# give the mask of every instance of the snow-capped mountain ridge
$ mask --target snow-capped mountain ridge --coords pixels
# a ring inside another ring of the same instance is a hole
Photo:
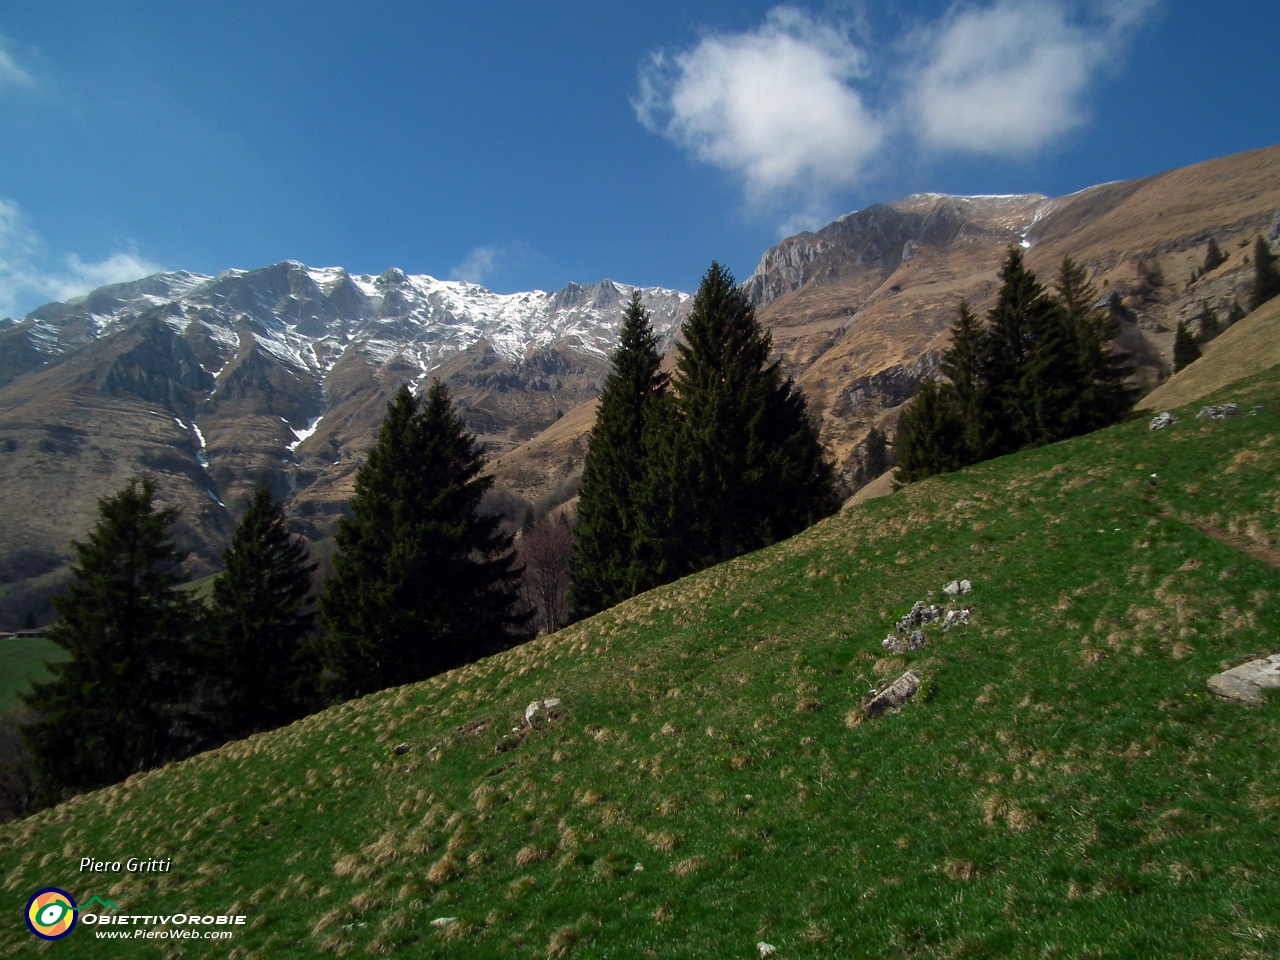
[[[364,354],[378,366],[399,359],[429,374],[452,356],[485,340],[502,360],[518,363],[537,350],[557,346],[598,358],[606,357],[616,342],[622,311],[634,287],[606,280],[594,285],[571,284],[559,292],[531,291],[500,295],[474,283],[438,279],[391,269],[378,276],[351,274],[341,267],[312,268],[292,260],[251,271],[230,270],[213,277],[185,272],[162,273],[134,282],[105,287],[69,302],[46,305],[28,315],[30,343],[44,355],[58,355],[126,328],[144,316],[157,316],[178,334],[204,336],[224,354],[209,372],[214,374],[244,346],[246,333],[278,360],[322,378],[349,350]],[[672,330],[688,295],[660,288],[642,288],[641,295],[659,333]]]

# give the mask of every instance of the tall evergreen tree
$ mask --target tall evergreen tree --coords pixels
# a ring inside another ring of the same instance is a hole
[[[1180,371],[1200,357],[1201,353],[1195,337],[1188,328],[1185,322],[1180,321],[1176,330],[1173,356],[1175,373]]]
[[[1077,420],[1070,435],[1091,431],[1115,423],[1131,408],[1139,392],[1130,382],[1134,369],[1129,355],[1115,348],[1112,342],[1121,334],[1121,320],[1113,306],[1116,294],[1106,308],[1100,309],[1094,306],[1099,300],[1097,287],[1089,278],[1086,270],[1068,257],[1063,260],[1054,286],[1058,301],[1076,340],[1080,382]]]
[[[356,476],[350,516],[341,519],[337,533],[333,575],[325,584],[318,604],[321,623],[329,631],[320,650],[333,695],[351,698],[390,686],[416,681],[506,648],[528,637],[531,614],[521,602],[511,536],[501,534],[499,517],[479,515],[477,508],[494,479],[481,475],[485,462],[477,442],[454,411],[445,386],[435,380],[423,401],[403,385],[391,401],[376,442]]]
[[[653,586],[642,573],[647,566],[639,556],[640,500],[647,469],[645,445],[664,406],[658,403],[668,386],[654,332],[638,291],[634,291],[626,310],[619,345],[612,358],[612,368],[599,399],[596,421],[590,434],[578,502],[576,540],[571,562],[571,603],[575,616],[589,616]]]
[[[1036,341],[1059,329],[1061,308],[1044,290],[1033,272],[1024,265],[1022,249],[1010,246],[1000,275],[1002,282],[996,303],[988,315],[985,379],[989,386],[984,401],[985,434],[980,459],[1003,455],[1039,442],[1041,434],[1038,424],[1036,382],[1027,375],[1036,351]]]
[[[313,701],[316,670],[304,646],[315,616],[307,604],[316,563],[310,563],[306,542],[288,531],[283,505],[273,497],[265,481],[259,482],[223,556],[224,570],[213,582],[210,648],[211,674],[218,678],[218,688],[211,700],[221,736],[231,740],[280,726],[305,714]]]
[[[190,752],[195,742],[189,712],[195,681],[193,641],[201,620],[198,604],[180,587],[185,553],[176,548],[168,532],[179,513],[175,508],[156,509],[154,481],[146,477],[132,479],[122,491],[98,501],[100,520],[85,542],[74,543],[77,557],[68,594],[53,601],[59,617],[46,636],[69,654],[69,660],[48,665],[52,680],[37,684],[22,699],[41,719],[22,729],[40,780],[50,800],[67,790],[80,791],[112,783]]]
[[[895,482],[901,484],[912,483],[927,477],[956,470],[963,466],[965,453],[963,435],[965,425],[945,384],[939,384],[932,375],[923,379],[915,396],[900,415],[895,443],[897,466]]]
[[[881,476],[888,468],[887,435],[880,428],[873,427],[865,441],[865,457],[862,467],[865,480],[869,482]]]
[[[988,344],[987,335],[966,301],[962,300],[956,321],[951,328],[951,345],[941,358],[940,368],[950,384],[944,392],[945,399],[953,406],[960,425],[958,438],[947,447],[956,454],[960,466],[978,461],[982,456],[988,429],[987,388]]]
[[[1207,303],[1202,303],[1201,308],[1196,317],[1197,327],[1197,340],[1199,344],[1206,344],[1216,338],[1222,331],[1215,312],[1211,309]]]
[[[1250,309],[1255,310],[1271,299],[1280,294],[1280,273],[1276,267],[1277,256],[1272,253],[1266,240],[1260,235],[1256,238],[1254,256],[1255,276],[1250,301]]]
[[[1224,329],[1231,326],[1235,323],[1247,316],[1247,313],[1237,300],[1233,299],[1224,324]]]
[[[654,550],[654,581],[664,582],[791,536],[838,508],[833,468],[827,460],[801,390],[781,373],[780,362],[770,362],[771,338],[758,324],[753,306],[727,269],[714,262],[704,277],[683,328],[674,382],[676,399],[672,425],[654,438],[643,540]]]
[[[1202,269],[1202,273],[1207,273],[1215,269],[1227,261],[1229,255],[1222,251],[1215,239],[1211,237],[1208,243],[1205,258]]]

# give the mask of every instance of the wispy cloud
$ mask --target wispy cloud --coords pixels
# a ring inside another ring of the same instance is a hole
[[[496,246],[478,246],[471,249],[461,262],[450,269],[449,279],[461,280],[481,285],[494,275],[504,254],[503,250]]]
[[[120,252],[99,261],[86,261],[73,252],[59,258],[49,255],[45,242],[31,227],[16,204],[0,199],[0,314],[11,315],[49,301],[64,301],[84,294],[103,285],[134,280],[158,272],[163,268],[131,252]]]
[[[744,33],[707,36],[689,51],[653,53],[640,69],[638,92],[631,102],[641,122],[704,161],[740,176],[750,199],[761,200],[775,193],[797,190],[813,194],[858,182],[865,162],[881,144],[884,126],[867,108],[854,82],[866,74],[867,57],[840,27],[822,22],[793,7],[772,9],[761,28]]]
[[[0,34],[0,89],[13,86],[20,87],[34,87],[34,80],[31,75],[20,66],[9,51],[10,43]]]
[[[773,8],[759,27],[745,32],[708,34],[690,49],[654,52],[640,67],[632,105],[640,122],[702,161],[739,177],[748,202],[768,207],[790,205],[789,224],[808,223],[824,198],[843,188],[861,186],[890,158],[922,151],[1017,157],[1043,148],[1087,120],[1086,94],[1092,82],[1121,59],[1130,31],[1150,17],[1162,0],[991,0],[985,3],[959,2],[935,22],[873,46],[842,22],[830,21],[789,6]]]

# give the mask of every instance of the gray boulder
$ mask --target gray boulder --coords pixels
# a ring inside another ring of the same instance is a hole
[[[873,718],[879,717],[889,710],[899,707],[913,697],[920,687],[920,679],[914,671],[908,670],[900,678],[865,705],[864,710],[867,715]]]
[[[1209,689],[1218,696],[1245,704],[1256,705],[1263,702],[1263,690],[1280,687],[1280,653],[1265,658],[1245,663],[1209,678],[1208,683]]]
[[[1178,418],[1167,412],[1162,412],[1151,420],[1149,426],[1149,430],[1153,431],[1162,429],[1178,422]]]

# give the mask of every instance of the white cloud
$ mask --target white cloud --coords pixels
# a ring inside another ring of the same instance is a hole
[[[1093,79],[1120,54],[1126,31],[1137,24],[1156,6],[1155,0],[1113,0],[1081,6],[1061,0],[998,0],[985,7],[959,5],[916,39],[922,50],[907,97],[907,108],[918,136],[930,147],[995,156],[1028,155],[1086,121],[1088,115],[1083,96]]]
[[[640,122],[702,161],[739,176],[748,200],[792,207],[786,227],[817,223],[835,192],[862,184],[894,157],[905,160],[920,149],[1009,157],[1026,156],[1086,121],[1088,88],[1101,74],[1121,61],[1127,35],[1151,15],[1163,0],[963,0],[936,21],[905,35],[872,45],[868,38],[855,43],[848,28],[785,5],[773,9],[756,30],[708,35],[689,50],[653,53],[640,68],[632,105]],[[856,35],[870,37],[864,22]]]
[[[161,267],[132,253],[118,253],[97,262],[87,262],[75,253],[68,254],[50,267],[45,242],[30,226],[18,207],[13,203],[0,199],[0,315],[12,315],[50,301],[64,301],[84,294],[103,285],[137,279],[161,271]]]
[[[790,7],[772,9],[761,28],[747,33],[708,36],[689,51],[653,54],[640,70],[638,95],[631,101],[641,123],[693,153],[698,159],[740,176],[749,197],[758,201],[775,194],[797,192],[808,199],[835,188],[859,183],[866,162],[882,144],[883,128],[851,83],[865,75],[867,57],[842,30]]]
[[[9,86],[30,87],[34,85],[34,80],[26,71],[21,68],[5,48],[7,44],[4,38],[0,35],[0,89]]]
[[[495,246],[477,246],[470,251],[460,263],[450,269],[450,279],[461,280],[481,285],[496,272],[499,262],[503,255],[502,249]]]

